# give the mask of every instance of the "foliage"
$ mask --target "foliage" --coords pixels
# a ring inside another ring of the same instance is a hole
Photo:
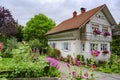
[[[0,61],[1,65],[0,63],[0,70],[2,70],[1,72],[5,74],[6,76],[4,77],[11,78],[21,78],[28,77],[26,78],[37,77],[42,77],[44,76],[55,77],[59,75],[58,70],[58,69],[51,68],[48,63],[45,59],[46,57],[44,55],[40,55],[35,53],[32,53],[31,50],[30,46],[28,44],[24,44],[18,43],[18,44],[17,48],[12,50],[13,58],[11,58],[5,59],[4,57],[2,61]],[[8,60],[10,61],[7,61]]]
[[[16,26],[17,30],[15,36],[17,39],[17,41],[22,41],[23,39],[23,26],[22,25],[18,25]]]
[[[4,35],[2,36],[10,37],[15,35],[16,31],[16,24],[17,24],[13,18],[9,10],[4,8],[5,7],[1,7],[0,5],[0,34]]]
[[[77,55],[77,59],[80,61],[82,62],[80,63],[84,63],[84,56],[82,55]]]
[[[39,39],[43,42],[44,45],[44,41],[46,41],[45,35],[44,34],[55,26],[55,22],[52,21],[52,19],[50,19],[44,15],[42,14],[37,14],[39,15],[35,15],[33,19],[32,17],[31,20],[27,22],[26,27],[24,29],[24,39],[26,40]]]
[[[42,50],[42,48],[43,44],[37,39],[33,39],[35,40],[30,40],[28,43],[32,50],[34,48],[39,48],[37,49]]]
[[[59,58],[61,53],[58,49],[54,49],[50,47],[49,46],[47,53],[48,56],[51,57],[59,59],[57,58]]]
[[[1,56],[4,57],[12,57],[11,51],[13,50],[11,49],[17,48],[17,42],[15,38],[9,38],[11,39],[6,39],[6,40],[3,44],[3,49],[1,53]]]
[[[120,57],[114,54],[112,54],[109,62],[104,62],[101,64],[97,64],[98,67],[97,70],[100,71],[108,73],[116,73],[120,74]]]
[[[117,36],[113,36],[113,39],[111,43],[112,49],[112,53],[118,55],[120,55],[120,41],[119,43],[120,39],[120,36],[119,35]]]

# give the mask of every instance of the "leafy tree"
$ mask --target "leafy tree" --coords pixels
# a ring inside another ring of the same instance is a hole
[[[17,41],[22,41],[23,39],[23,28],[25,28],[21,25],[17,25],[17,31],[15,35],[15,36],[17,39]]]
[[[27,40],[39,39],[41,41],[47,40],[46,39],[44,34],[48,31],[55,26],[55,22],[53,21],[51,20],[53,19],[50,19],[43,14],[37,14],[39,15],[35,15],[33,19],[32,17],[31,20],[27,22],[26,26],[24,30],[24,39]]]
[[[5,7],[1,7],[0,5],[0,34],[4,36],[9,37],[14,36],[14,35],[16,32],[16,24],[17,24],[13,18],[9,10],[4,8]]]

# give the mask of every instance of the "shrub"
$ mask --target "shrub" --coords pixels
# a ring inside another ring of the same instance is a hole
[[[11,50],[17,48],[17,40],[14,38],[9,38],[11,39],[6,39],[6,42],[3,43],[3,48],[1,56],[4,57],[12,57],[11,51],[13,51]]]
[[[77,59],[83,63],[84,63],[84,56],[82,55],[77,55]]]
[[[61,53],[58,49],[54,49],[50,47],[49,47],[47,52],[48,56],[53,57],[58,59],[59,58]]]

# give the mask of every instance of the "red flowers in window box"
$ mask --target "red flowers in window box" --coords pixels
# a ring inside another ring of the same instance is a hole
[[[110,36],[110,33],[109,32],[105,32],[104,35],[106,36]]]
[[[108,50],[104,50],[103,53],[104,54],[108,54],[110,52]]]
[[[100,52],[96,50],[92,50],[91,53],[91,55],[98,57],[98,56],[100,53]]]
[[[100,35],[101,33],[102,32],[98,30],[94,30],[93,32]]]

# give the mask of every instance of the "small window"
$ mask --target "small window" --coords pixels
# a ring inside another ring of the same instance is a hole
[[[107,50],[107,44],[101,44],[101,51]]]
[[[56,48],[56,43],[53,43],[52,46],[54,48]]]
[[[98,44],[92,43],[90,43],[90,50],[98,50]]]
[[[85,51],[85,43],[82,43],[82,51]]]
[[[108,28],[107,27],[103,27],[102,30],[103,35],[105,32],[108,32]]]
[[[66,42],[64,43],[63,44],[63,50],[71,50],[71,46],[70,43]]]
[[[94,30],[99,30],[99,25],[92,24],[92,31],[94,34]]]

